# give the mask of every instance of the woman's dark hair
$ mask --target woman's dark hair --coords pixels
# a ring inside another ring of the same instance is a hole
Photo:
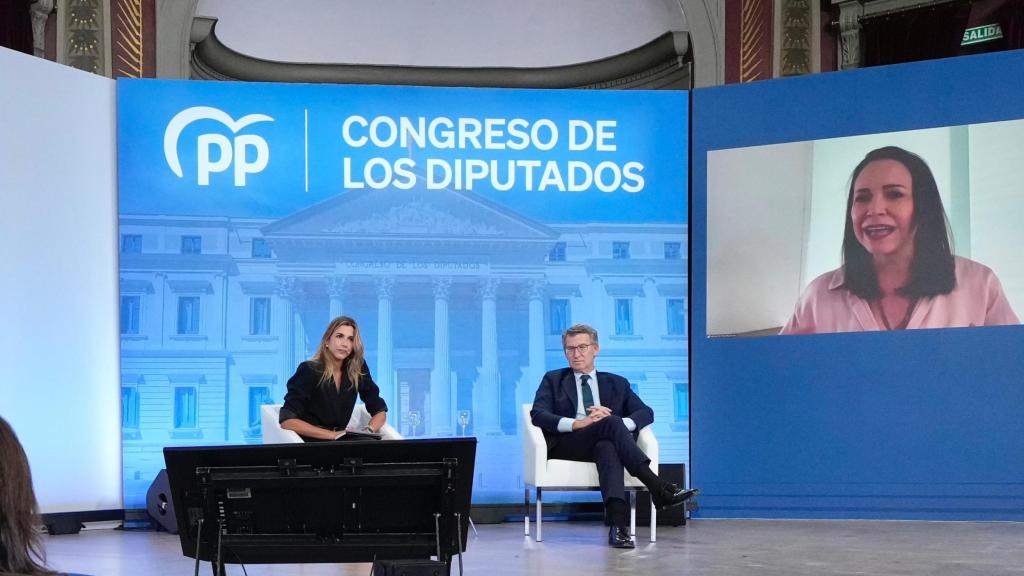
[[[846,207],[845,229],[842,250],[845,287],[864,300],[878,300],[882,295],[872,257],[856,238],[851,215],[855,182],[862,170],[871,162],[882,160],[893,160],[906,167],[911,176],[913,207],[912,224],[915,228],[913,261],[910,266],[910,277],[908,283],[899,289],[899,293],[908,297],[927,297],[951,292],[955,286],[955,263],[952,253],[948,224],[935,179],[926,162],[916,154],[895,146],[887,146],[870,151],[854,169],[851,176]]]
[[[33,491],[31,475],[27,457],[14,431],[4,419],[0,416],[0,572],[9,572],[28,575],[47,575],[54,574],[39,562],[44,556],[35,527],[37,516],[37,502]]]

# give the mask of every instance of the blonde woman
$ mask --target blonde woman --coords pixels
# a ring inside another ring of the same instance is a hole
[[[302,362],[288,382],[284,404],[280,412],[280,427],[297,432],[305,441],[334,440],[342,437],[352,414],[357,396],[362,400],[367,410],[372,416],[364,431],[377,432],[384,426],[388,408],[364,363],[364,346],[355,320],[345,315],[334,319],[325,330],[316,352],[310,360]]]

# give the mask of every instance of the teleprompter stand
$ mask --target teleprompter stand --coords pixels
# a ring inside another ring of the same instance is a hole
[[[458,556],[461,573],[461,552],[465,549],[476,440],[471,438],[415,440],[204,448],[166,448],[165,455],[179,523],[183,554],[196,558],[196,575],[201,560],[210,561],[214,576],[225,575],[224,565],[238,563],[374,562],[380,560],[437,558],[450,571],[452,560]]]

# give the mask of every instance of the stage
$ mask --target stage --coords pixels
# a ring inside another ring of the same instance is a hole
[[[465,573],[480,575],[522,575],[613,574],[750,576],[907,575],[1024,575],[1024,523],[970,522],[715,520],[702,519],[680,527],[658,526],[658,542],[647,542],[648,530],[640,527],[635,550],[615,550],[606,546],[607,529],[595,522],[545,522],[543,543],[524,537],[521,522],[478,526],[479,534],[470,536],[468,552],[463,556]],[[97,576],[141,576],[192,575],[195,561],[182,555],[178,537],[164,532],[118,530],[97,527],[75,535],[43,537],[51,568]],[[246,565],[247,575],[369,575],[370,564],[308,564],[304,565]],[[240,565],[228,565],[228,575],[244,574]],[[199,574],[210,575],[210,564],[203,562]]]

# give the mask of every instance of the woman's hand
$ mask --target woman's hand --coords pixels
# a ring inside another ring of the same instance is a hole
[[[291,430],[304,437],[325,440],[335,440],[344,435],[344,431],[339,432],[316,426],[297,418],[292,418],[280,423],[281,429]]]
[[[382,429],[386,422],[387,412],[385,411],[380,411],[373,415],[369,422],[367,426],[369,428],[375,433],[379,433],[381,429]]]

